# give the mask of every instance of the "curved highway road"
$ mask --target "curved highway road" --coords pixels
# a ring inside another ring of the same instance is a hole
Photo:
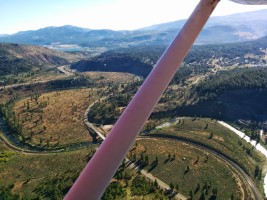
[[[42,80],[30,82],[23,83],[13,84],[5,86],[0,86],[0,90],[4,89],[13,88],[21,86],[27,86],[36,84],[41,83],[45,83],[55,80],[63,78],[61,77],[59,78],[55,77],[55,78],[48,80]],[[61,66],[57,67],[58,70],[66,75],[66,77],[74,75],[74,73],[73,72],[66,69],[66,66],[68,65],[63,65],[65,66]]]
[[[263,199],[260,193],[252,180],[246,171],[241,167],[232,159],[228,156],[209,146],[189,139],[177,136],[168,135],[160,134],[154,134],[152,135],[141,136],[138,138],[153,138],[166,139],[173,140],[173,139],[186,143],[190,145],[195,146],[212,154],[227,162],[227,163],[233,167],[241,174],[248,184],[252,192],[254,199],[258,200],[262,200]],[[14,145],[7,140],[4,136],[0,134],[0,138],[7,146],[16,151],[21,153],[28,154],[41,154],[54,153],[58,153],[61,151],[53,152],[44,152],[32,151],[27,149],[23,149]],[[101,139],[105,140],[105,136],[101,133],[103,133],[103,130],[99,131],[99,128],[89,122],[87,118],[87,115],[91,108],[92,108],[93,104],[89,105],[85,113],[84,118],[84,123],[88,128],[91,131],[98,135]],[[68,76],[74,75],[73,74],[73,73],[69,71],[65,70],[65,66],[61,66],[57,68],[59,69],[58,70],[64,73]],[[10,88],[22,85],[27,85],[34,84],[36,83],[34,82],[31,83],[17,84],[6,86],[5,87],[6,88]],[[46,80],[48,81],[43,81],[35,82],[37,83],[44,82],[48,82],[52,80]],[[103,100],[107,98],[108,97],[105,97],[100,100]],[[4,87],[0,87],[0,89],[3,89]]]
[[[177,136],[160,134],[150,134],[152,135],[140,136],[140,138],[155,138],[171,140],[175,140],[191,145],[208,152],[221,159],[225,161],[231,166],[237,170],[240,174],[245,179],[249,186],[252,192],[252,194],[255,200],[261,200],[263,199],[261,194],[256,186],[253,181],[245,170],[241,167],[232,159],[228,156],[214,148],[196,141],[194,141],[190,139]]]

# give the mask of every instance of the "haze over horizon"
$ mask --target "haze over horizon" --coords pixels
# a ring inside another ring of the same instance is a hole
[[[2,20],[0,28],[0,34],[12,34],[21,31],[34,30],[50,26],[57,26],[70,25],[93,29],[131,30],[162,23],[188,18],[191,13],[199,1],[195,0],[186,1],[182,3],[175,0],[156,1],[149,0],[145,1],[137,0],[93,0],[89,1],[83,0],[79,0],[75,1],[67,0],[63,2],[59,0],[36,1],[34,0],[10,0],[1,2],[1,8],[0,17]],[[267,6],[252,6],[236,4],[230,1],[222,1],[212,16],[220,16],[257,10],[267,9]]]

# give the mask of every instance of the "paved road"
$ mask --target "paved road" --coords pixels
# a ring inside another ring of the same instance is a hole
[[[237,170],[238,170],[240,174],[244,177],[251,189],[256,200],[257,199],[262,199],[261,195],[258,190],[254,183],[246,172],[236,163],[230,158],[223,154],[202,144],[197,144],[196,142],[192,141],[184,140],[180,138],[175,138],[171,137],[167,139],[176,139],[186,143],[189,143],[191,145],[198,146],[198,147],[210,152],[223,160],[227,162]],[[94,133],[96,133],[100,138],[104,140],[106,135],[103,130],[97,127],[88,121],[87,117],[88,113],[94,104],[90,104],[92,105],[89,105],[85,113],[84,118],[84,122],[88,129]],[[44,154],[39,152],[29,150],[25,150],[13,145],[2,135],[0,135],[0,139],[9,147],[18,152],[26,154]],[[151,174],[144,170],[141,170],[141,173],[152,181],[157,180],[160,186],[165,189],[170,187],[168,185],[155,177]],[[51,81],[52,80],[47,80],[43,81],[39,81],[27,83],[9,85],[4,87],[0,87],[0,89],[18,87],[18,86],[35,84],[38,83],[43,83]],[[65,69],[66,66],[61,66],[57,69],[62,72],[68,76],[75,75],[70,71]],[[176,195],[176,199],[180,199],[183,200],[187,198],[180,194]],[[153,133],[153,137],[164,138],[166,139],[166,136],[158,136],[154,134]],[[101,101],[109,97],[104,97],[100,99]],[[133,164],[132,163],[132,168],[136,168],[137,167]],[[55,152],[43,152],[46,153],[57,153]],[[172,124],[173,123],[168,123],[170,124],[165,124],[168,126]],[[164,125],[163,127],[159,127],[161,128],[165,127]]]
[[[58,79],[63,78],[61,77],[59,78],[55,77],[54,79],[46,80],[39,81],[35,81],[23,83],[13,84],[5,86],[0,86],[0,90],[5,89],[13,88],[21,86],[25,86],[37,84],[41,83],[45,83]],[[75,74],[74,73],[66,69],[67,65],[63,65],[65,66],[60,66],[56,68],[67,76],[71,76]]]
[[[39,150],[33,150],[25,148],[15,144],[11,143],[8,137],[7,133],[6,133],[1,134],[0,132],[0,141],[1,141],[10,148],[15,151],[24,154],[39,154],[41,155],[46,154],[57,153],[61,152],[66,151],[65,149],[53,150],[49,151]],[[0,87],[0,91],[2,89],[14,88],[14,87],[31,85],[40,83],[44,83],[49,82],[53,80],[56,80],[57,78],[51,80],[37,81],[36,81],[24,83],[14,84]],[[86,148],[89,145],[93,145],[92,141],[88,143],[82,143],[74,145],[75,147],[70,148],[71,151],[76,150],[78,150],[82,148]],[[75,74],[71,71],[66,69],[67,65],[63,65],[65,66],[60,66],[59,65],[58,70],[62,72],[67,76],[71,76]],[[1,118],[0,121],[0,127],[5,125],[2,124],[4,123]]]
[[[225,127],[229,129],[235,133],[241,138],[245,140],[247,142],[251,144],[259,151],[265,156],[266,159],[267,157],[267,152],[266,148],[259,143],[258,144],[255,140],[251,140],[250,137],[249,137],[244,133],[236,129],[230,125],[222,121],[218,121],[218,123],[219,123]],[[264,187],[265,197],[267,197],[267,174],[265,174],[264,183]]]
[[[126,162],[130,164],[130,165],[127,166],[135,170],[140,170],[140,173],[151,181],[154,182],[156,180],[160,188],[164,189],[165,190],[170,190],[170,186],[161,180],[157,178],[150,173],[143,169],[141,171],[136,164],[131,162],[130,160],[126,158]],[[187,198],[183,195],[181,193],[177,193],[174,198],[177,200],[187,200]]]
[[[73,71],[69,69],[67,65],[62,66],[56,68],[58,69],[58,70],[62,72],[67,76],[71,76],[75,75]]]
[[[88,121],[88,113],[89,113],[91,108],[93,107],[94,103],[93,103],[89,105],[84,115],[84,124],[87,126],[88,130],[95,134],[96,134],[103,140],[105,140],[107,133],[93,124]],[[170,188],[170,186],[161,180],[157,178],[150,173],[149,174],[146,170],[142,169],[141,171],[140,169],[140,173],[151,181],[153,181],[157,180],[158,183],[161,188],[165,190],[167,189],[168,191]],[[139,170],[139,168],[126,157],[125,159],[129,166],[127,166],[135,170]],[[186,200],[187,198],[183,195],[180,193],[178,193],[174,198],[178,200]],[[102,101],[108,98],[110,96],[108,96],[101,98],[100,101]]]
[[[226,162],[238,171],[240,174],[246,181],[250,188],[252,192],[253,197],[257,200],[261,200],[263,199],[261,194],[253,181],[250,177],[247,172],[245,172],[243,168],[240,166],[232,159],[228,156],[214,148],[207,145],[203,144],[199,142],[194,141],[190,139],[177,136],[161,134],[150,134],[152,135],[142,136],[144,138],[154,138],[171,140],[175,140],[197,147],[210,153],[217,157],[218,157]]]
[[[106,135],[106,133],[101,129],[96,126],[88,121],[88,114],[93,106],[94,106],[94,103],[93,103],[89,105],[84,114],[84,116],[83,121],[86,126],[91,133],[96,134],[103,140],[105,139]],[[102,98],[98,101],[102,101],[108,98],[110,96],[107,96]]]

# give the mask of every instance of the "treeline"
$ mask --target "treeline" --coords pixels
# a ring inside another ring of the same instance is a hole
[[[16,115],[15,116],[15,112],[11,112],[10,106],[13,104],[13,101],[9,102],[11,103],[4,104],[0,104],[0,116],[5,122],[6,126],[12,135],[17,138],[21,133],[22,129],[22,125],[18,122],[18,119]]]
[[[208,62],[211,58],[219,60],[221,61],[223,66],[230,66],[237,63],[242,64],[247,62],[250,63],[255,63],[259,62],[266,63],[263,57],[265,54],[263,50],[267,48],[266,37],[254,41],[229,44],[201,45],[193,46],[184,61],[183,66],[177,74],[174,81],[177,82],[185,77],[193,74],[206,73],[211,66]],[[147,76],[160,57],[166,49],[165,45],[152,46],[148,46],[136,47],[122,48],[105,52],[98,56],[87,60],[80,61],[72,65],[71,68],[81,71],[96,71],[119,72],[126,72],[138,75],[143,77]],[[250,57],[246,55],[254,55],[257,57]]]
[[[32,46],[19,44],[4,43],[0,43],[0,76],[12,75],[16,75],[20,73],[26,73],[40,70],[49,69],[47,66],[68,64],[67,56],[69,55],[62,53],[58,53],[54,51],[44,48],[36,46]]]
[[[206,80],[203,81],[193,88],[192,87],[192,91],[197,99],[201,102],[209,100],[213,100],[217,98],[217,96],[223,93],[223,92],[235,89],[254,88],[267,88],[267,68],[249,68],[247,69],[237,69],[229,71],[222,71],[213,76],[211,76]]]
[[[142,83],[142,81],[137,81],[127,84],[120,85],[121,89],[112,87],[109,91],[110,96],[106,99],[95,102],[90,111],[88,114],[88,120],[93,123],[100,124],[114,124],[124,109],[124,107],[126,107],[130,101],[132,97],[136,92],[139,87]]]
[[[0,42],[0,75],[3,76],[13,74],[17,74],[23,72],[27,72],[32,71],[33,65],[32,65],[25,60],[21,58],[17,58],[8,52],[8,49],[13,48],[19,47],[19,45],[11,44],[1,44]]]
[[[134,172],[127,168],[128,164],[124,160],[114,176],[112,181],[106,190],[101,199],[103,200],[118,199],[127,199],[127,192],[132,197],[145,197],[148,195],[153,199],[172,199],[172,195],[171,193],[167,193],[161,189],[160,189],[159,185],[156,180],[153,182],[149,181],[144,177]]]
[[[93,84],[93,82],[85,77],[81,76],[78,77],[70,78],[55,80],[48,82],[48,87],[52,89],[62,89],[74,87],[87,86],[92,86]]]
[[[82,60],[72,65],[71,66],[72,69],[76,69],[83,72],[86,71],[95,71],[114,72],[125,72],[134,74],[140,76],[146,77],[152,69],[151,65],[147,64],[136,58],[123,53],[122,54],[118,54],[110,52],[108,53],[103,54],[100,56],[96,57],[89,60]]]

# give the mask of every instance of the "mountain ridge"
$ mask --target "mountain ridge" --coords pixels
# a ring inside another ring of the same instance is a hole
[[[266,54],[264,50],[267,49],[267,36],[266,36],[259,39],[251,41],[241,42],[226,44],[195,45],[190,51],[184,61],[184,65],[189,65],[190,67],[180,69],[179,72],[186,74],[196,72],[204,73],[210,66],[210,59],[217,60],[222,66],[231,66],[237,63],[240,65],[244,65],[248,62],[259,65],[266,65],[265,54]],[[72,64],[70,67],[75,70],[83,72],[88,71],[121,72],[131,73],[136,75],[146,77],[152,69],[166,48],[166,45],[159,45],[157,46],[143,46],[128,48],[122,48],[103,52],[97,56],[85,59]],[[225,64],[223,60],[223,59],[225,59]]]
[[[96,30],[67,25],[59,27],[47,27],[36,30],[19,32],[12,35],[4,36],[0,36],[0,42],[7,42],[23,44],[45,45],[62,44],[72,44],[84,47],[103,47],[114,48],[145,45],[168,45],[172,39],[185,22],[185,19],[172,22],[158,24],[134,30],[126,30],[118,31],[106,29],[100,29]],[[211,17],[198,38],[195,44],[232,43],[230,42],[244,41],[256,39],[267,35],[267,9],[263,10],[222,16]]]
[[[62,52],[55,51],[47,48],[36,46],[16,44],[0,43],[0,68],[1,76],[12,74],[16,74],[22,72],[29,72],[29,71],[44,67],[51,67],[59,65],[63,65],[68,64],[75,61],[78,61],[78,57],[75,55]]]

